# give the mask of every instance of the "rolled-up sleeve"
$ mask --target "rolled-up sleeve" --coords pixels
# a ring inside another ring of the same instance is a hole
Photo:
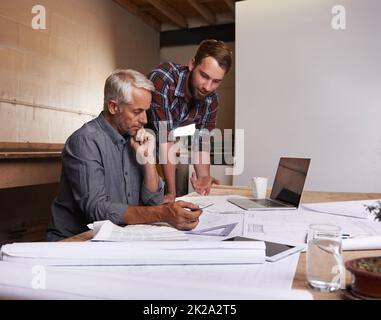
[[[164,199],[164,183],[163,181],[159,176],[158,189],[156,192],[150,192],[147,188],[144,183],[142,183],[141,192],[141,199],[144,205],[157,205],[162,203]]]
[[[98,147],[95,141],[82,136],[73,136],[65,146],[63,155],[64,159],[64,173],[72,190],[73,198],[88,222],[107,220],[119,225],[124,223],[124,214],[128,207],[128,204],[109,201],[111,196],[107,194],[105,184],[105,170],[102,164],[102,158]]]

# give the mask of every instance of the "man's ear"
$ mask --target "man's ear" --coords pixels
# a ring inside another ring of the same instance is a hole
[[[107,108],[108,106],[108,111],[111,115],[115,115],[118,112],[119,108],[115,101],[111,100],[109,100],[108,103]]]
[[[192,71],[194,69],[195,65],[195,59],[193,58],[189,61],[188,66],[189,70]]]

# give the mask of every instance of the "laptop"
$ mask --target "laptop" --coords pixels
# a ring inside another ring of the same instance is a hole
[[[297,209],[299,205],[311,159],[303,158],[292,158],[282,157],[279,162],[270,197],[265,199],[230,198],[227,200],[231,203],[245,210],[284,210]]]

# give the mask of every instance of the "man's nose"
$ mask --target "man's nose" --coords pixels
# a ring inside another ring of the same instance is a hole
[[[209,93],[212,89],[212,82],[213,81],[209,80],[204,84],[204,88],[206,92],[207,90]]]
[[[139,118],[140,123],[144,124],[143,125],[147,124],[147,116],[146,112],[142,112],[140,119]]]

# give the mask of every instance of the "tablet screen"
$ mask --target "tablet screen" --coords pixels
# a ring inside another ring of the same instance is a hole
[[[267,257],[271,257],[290,249],[295,247],[294,246],[284,245],[285,244],[276,243],[265,241],[266,249],[266,255]]]
[[[267,241],[263,241],[265,242],[266,250],[266,256],[268,257],[272,257],[278,254],[288,250],[294,248],[294,246],[277,243]],[[258,240],[242,237],[236,236],[238,237],[234,237],[223,240],[225,241],[256,241]]]

